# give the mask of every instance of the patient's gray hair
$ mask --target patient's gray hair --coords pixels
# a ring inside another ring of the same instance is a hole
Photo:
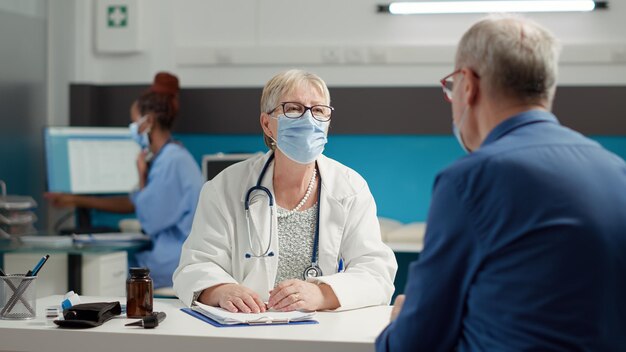
[[[456,68],[467,67],[473,69],[483,82],[489,95],[493,97],[507,97],[520,100],[526,103],[537,103],[545,101],[550,105],[554,96],[557,77],[560,45],[554,36],[545,28],[535,22],[520,16],[506,15],[492,15],[474,24],[463,36],[458,47],[456,57]]]
[[[309,85],[310,89],[318,89],[319,93],[324,97],[326,105],[330,105],[330,94],[326,84],[318,75],[298,69],[290,69],[276,75],[267,82],[263,90],[260,104],[261,112],[269,113],[281,103],[279,99],[305,84]],[[263,135],[265,143],[270,149],[274,149],[272,141],[267,135]]]

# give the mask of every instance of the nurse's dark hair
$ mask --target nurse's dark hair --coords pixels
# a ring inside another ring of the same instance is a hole
[[[167,130],[171,130],[173,124],[178,114],[178,106],[177,99],[174,95],[151,92],[146,92],[137,101],[140,114],[143,116],[150,113],[154,114],[155,119],[161,127]]]
[[[178,78],[173,74],[166,72],[160,72],[155,75],[153,83],[149,90],[141,95],[137,101],[139,112],[143,116],[149,113],[153,113],[157,122],[163,129],[171,130],[173,124],[178,115],[179,106],[178,97],[180,88]]]

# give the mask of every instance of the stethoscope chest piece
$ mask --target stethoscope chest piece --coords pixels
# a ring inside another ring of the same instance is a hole
[[[309,278],[313,278],[323,276],[322,271],[317,264],[314,263],[305,269],[303,273],[303,279],[306,280]]]

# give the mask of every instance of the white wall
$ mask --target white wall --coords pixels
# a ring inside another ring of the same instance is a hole
[[[51,2],[49,13],[50,27],[50,120],[58,124],[67,123],[68,99],[67,86],[68,82],[113,84],[134,83],[148,83],[156,71],[169,70],[177,73],[184,87],[262,86],[267,79],[280,70],[296,66],[311,70],[321,75],[330,86],[381,86],[436,85],[439,78],[451,71],[454,48],[462,33],[482,15],[394,16],[376,13],[377,5],[386,2],[374,0],[139,0],[141,51],[134,54],[102,54],[95,51],[94,38],[96,0],[56,0]],[[575,14],[536,14],[529,16],[549,27],[564,44],[560,83],[564,85],[625,85],[626,79],[626,1],[611,0],[607,10]]]
[[[42,154],[42,130],[46,122],[47,101],[46,82],[47,78],[46,67],[46,0],[2,0],[0,6],[0,76],[0,178],[6,182],[8,194],[26,195],[31,196],[41,205],[45,179]],[[45,213],[40,205],[37,212],[39,219],[35,226],[41,227],[45,217]]]

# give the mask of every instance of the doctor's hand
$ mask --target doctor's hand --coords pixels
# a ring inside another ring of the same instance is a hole
[[[400,312],[404,303],[405,299],[405,295],[398,295],[395,300],[394,303],[390,318],[390,322],[392,322],[396,319]]]
[[[340,306],[339,302],[331,287],[325,284],[317,284],[295,279],[290,280],[286,280],[278,284],[274,289],[270,291],[270,296],[268,304],[268,309],[272,309],[280,311],[290,311],[297,310],[312,311],[330,309],[335,309]]]
[[[218,285],[205,289],[198,298],[199,302],[212,306],[218,306],[231,312],[258,313],[267,311],[265,305],[261,300],[258,294],[252,290],[242,285],[229,283]]]

